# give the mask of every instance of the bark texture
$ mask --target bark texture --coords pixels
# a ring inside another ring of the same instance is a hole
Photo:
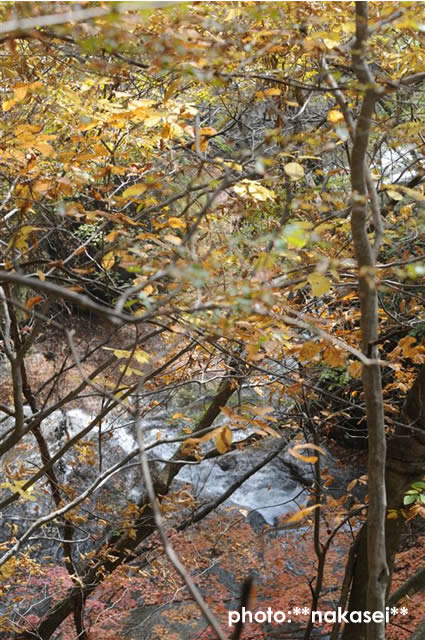
[[[368,35],[368,2],[356,2],[356,39],[353,47],[352,62],[359,83],[365,87],[364,96],[359,117],[355,128],[351,159],[352,204],[351,226],[354,248],[358,264],[359,288],[361,319],[362,351],[368,358],[378,360],[377,340],[378,336],[378,305],[375,267],[377,254],[379,250],[380,238],[375,235],[375,244],[371,243],[367,230],[369,214],[368,195],[368,183],[367,150],[375,105],[379,95],[375,87],[374,80],[366,61],[366,46]],[[364,555],[364,544],[360,545],[359,554],[362,553],[362,568],[367,567],[367,586],[366,609],[373,611],[384,611],[388,577],[388,571],[385,547],[386,496],[385,477],[386,443],[381,371],[379,363],[363,365],[363,381],[368,429],[368,486],[369,504],[367,526],[365,536],[367,544],[367,561]],[[385,640],[385,623],[369,623],[364,636],[364,629],[359,633],[359,625],[348,625],[347,630],[355,626],[356,640],[366,637],[370,640]],[[376,204],[376,199],[371,197],[371,205]]]
[[[425,473],[425,365],[423,365],[414,384],[408,393],[396,433],[389,439],[387,447],[386,476],[386,488],[389,509],[398,511],[399,515],[397,519],[386,519],[385,528],[385,543],[388,568],[391,574],[395,556],[399,547],[401,535],[405,521],[401,512],[404,496],[411,483],[421,479]],[[367,540],[367,522],[358,534],[358,551],[356,559],[349,603],[349,610],[363,610],[367,608],[366,587],[368,583]],[[365,636],[366,631],[364,625],[354,624],[346,626],[343,636],[343,640],[362,640]],[[423,580],[425,569],[419,573],[418,579]],[[387,597],[390,587],[390,582],[387,589]]]

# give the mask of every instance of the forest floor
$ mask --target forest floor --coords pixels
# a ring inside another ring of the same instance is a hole
[[[255,533],[238,511],[216,513],[182,533],[170,527],[168,533],[170,541],[191,574],[212,609],[226,629],[228,621],[228,610],[238,610],[241,585],[249,573],[255,575],[255,590],[248,608],[253,612],[266,610],[292,612],[292,621],[283,625],[247,624],[244,628],[243,640],[300,640],[309,617],[307,613],[296,613],[298,608],[311,607],[310,579],[316,575],[317,561],[313,549],[311,524],[299,530],[288,530],[276,536]],[[181,580],[164,555],[159,540],[155,534],[141,556],[119,568],[98,587],[87,603],[86,614],[91,640],[137,640],[142,637],[151,640],[182,640],[208,640],[212,638]],[[337,535],[328,555],[319,610],[323,612],[337,609],[347,553],[352,540],[352,534],[347,531]],[[396,588],[414,572],[425,555],[425,533],[412,532],[405,535],[405,549],[398,555],[392,588]],[[398,604],[409,609],[408,615],[395,615],[387,629],[388,640],[407,640],[423,616],[423,592]],[[59,598],[71,584],[65,570],[53,566],[48,572],[49,590]],[[69,619],[63,627],[63,640],[75,638],[72,623]],[[322,639],[331,628],[330,624],[316,630]]]

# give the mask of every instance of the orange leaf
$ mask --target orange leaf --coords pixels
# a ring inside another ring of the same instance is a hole
[[[223,427],[218,430],[215,438],[215,442],[217,450],[222,454],[226,453],[230,449],[232,441],[232,434],[231,430],[227,427]]]
[[[205,128],[200,128],[199,132],[201,136],[211,136],[216,134],[217,132],[217,130],[211,127],[203,127]]]
[[[25,304],[25,307],[28,311],[30,309],[36,304],[44,300],[45,299],[41,296],[35,296],[28,299]]]
[[[318,343],[310,341],[305,342],[300,350],[299,355],[300,361],[304,362],[313,360],[318,354],[322,350],[322,346]]]
[[[326,455],[326,452],[320,447],[316,445],[309,443],[301,443],[303,444],[298,444],[293,447],[289,449],[289,453],[294,457],[305,462],[312,463],[317,462],[317,456],[305,456],[297,452],[301,450],[306,449],[312,449],[317,451],[323,455]]]
[[[323,359],[325,363],[332,367],[344,367],[346,362],[347,354],[341,350],[333,346],[328,346],[323,353]]]
[[[363,364],[359,361],[351,361],[348,368],[348,371],[351,377],[356,378],[361,378]]]

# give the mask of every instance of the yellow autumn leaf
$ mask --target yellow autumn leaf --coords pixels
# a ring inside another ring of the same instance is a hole
[[[264,95],[269,96],[276,96],[281,95],[281,90],[276,87],[272,88],[271,88],[264,91]]]
[[[283,230],[283,235],[288,245],[288,248],[302,248],[307,244],[309,237],[305,229],[301,223],[292,223],[285,226]]]
[[[26,480],[15,480],[13,483],[9,482],[4,482],[0,484],[0,487],[8,489],[14,493],[18,493],[22,497],[29,500],[33,501],[37,498],[33,495],[34,487],[32,486],[25,490],[23,487],[26,483]]]
[[[34,145],[34,148],[41,152],[41,153],[47,157],[50,157],[55,154],[55,149],[51,145],[46,142],[38,142],[38,143]]]
[[[347,491],[351,491],[358,483],[358,479],[356,478],[355,478],[348,484],[347,489]]]
[[[309,507],[307,507],[295,513],[288,518],[282,523],[284,526],[290,524],[298,522],[302,520],[309,514],[321,505],[317,504],[316,504]]]
[[[126,198],[129,197],[138,196],[144,193],[147,189],[147,185],[143,183],[137,183],[127,188],[122,194],[122,196]]]
[[[386,191],[387,195],[392,199],[396,201],[398,201],[402,200],[404,196],[395,190],[389,189],[387,190]]]
[[[242,172],[243,168],[244,167],[240,164],[235,162],[227,161],[222,163],[224,164],[224,166],[231,168],[229,169],[234,169],[235,171]],[[222,162],[222,159],[216,159],[216,161],[218,161]]]
[[[323,38],[323,42],[325,45],[327,49],[332,49],[339,45],[338,44],[338,43],[333,40],[329,39],[331,38]]]
[[[331,287],[331,283],[329,279],[325,275],[315,272],[310,274],[307,279],[311,287],[312,292],[313,296],[319,297],[325,294],[329,291]]]
[[[303,178],[305,174],[304,169],[302,165],[296,162],[291,162],[284,165],[284,170],[291,180],[295,181],[299,180]]]
[[[259,434],[264,436],[269,435],[276,438],[281,438],[281,433],[280,435],[277,431],[265,424],[263,422],[261,428],[255,428],[254,431]],[[252,423],[255,424],[255,422]]]
[[[132,375],[136,375],[141,377],[145,375],[145,372],[139,370],[125,365],[120,365],[119,368],[120,372],[124,374],[125,377],[131,377]]]
[[[152,109],[149,109],[145,111],[145,113],[141,112],[137,114],[143,121],[144,126],[148,128],[156,126],[164,117],[161,113]]]
[[[226,453],[230,449],[232,442],[232,431],[227,427],[223,427],[218,430],[215,438],[215,442],[217,450],[222,454]]]
[[[400,191],[415,200],[419,202],[425,202],[425,195],[421,192],[406,186],[396,184],[398,185],[387,185],[386,188],[388,193],[388,186],[392,191],[391,186],[393,186],[398,191]]]
[[[337,110],[330,110],[327,116],[328,123],[329,122],[333,124],[345,119],[341,111]]]
[[[275,193],[270,189],[264,186],[258,181],[244,179],[238,184],[233,187],[234,191],[239,195],[243,197],[250,197],[258,201],[265,201],[269,199],[273,200],[275,197]]]
[[[181,446],[183,455],[188,455],[200,444],[208,441],[215,438],[216,434],[219,429],[215,429],[200,437],[190,437],[183,441]]]
[[[41,179],[36,181],[32,188],[35,193],[45,193],[48,191],[52,184],[51,180],[45,179]]]
[[[127,358],[130,356],[131,352],[132,351],[115,349],[112,347],[102,347],[104,350],[113,351],[114,355],[119,359],[123,358]]]
[[[8,111],[16,104],[16,100],[12,99],[8,100],[4,100],[2,104],[3,111],[7,112]]]
[[[18,102],[23,100],[26,96],[28,92],[28,85],[24,85],[14,89],[14,98],[15,102]]]
[[[399,515],[397,510],[395,509],[389,509],[387,515],[387,519],[389,520],[393,520],[398,519]]]
[[[186,228],[186,223],[182,220],[180,218],[174,217],[170,217],[167,222],[167,225],[173,228],[178,229],[182,229]]]
[[[101,261],[102,267],[107,270],[109,270],[113,268],[115,264],[115,257],[113,252],[107,252],[103,257]]]
[[[11,557],[0,569],[0,571],[3,577],[7,579],[13,576],[16,570],[16,559],[15,557]]]
[[[414,356],[423,351],[423,346],[416,342],[416,337],[408,335],[399,340],[398,349],[400,349],[403,355],[408,358],[414,357]]]
[[[342,25],[342,31],[346,34],[351,34],[355,33],[356,27],[356,26],[354,22],[347,22]]]
[[[133,356],[137,362],[141,363],[142,364],[147,363],[150,359],[150,357],[148,353],[140,349],[137,349],[133,354]]]
[[[17,232],[13,234],[8,244],[8,249],[13,248],[19,251],[24,252],[28,250],[28,245],[27,240],[30,234],[35,231],[40,229],[31,225],[23,225]]]

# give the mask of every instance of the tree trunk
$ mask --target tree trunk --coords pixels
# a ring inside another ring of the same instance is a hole
[[[403,498],[411,483],[421,479],[425,472],[425,365],[423,365],[416,380],[407,396],[401,417],[401,422],[398,426],[396,432],[388,441],[386,469],[386,487],[388,499],[388,508],[398,512],[398,519],[387,519],[385,530],[387,562],[391,573],[398,548],[404,523],[404,518],[400,511],[403,507]],[[359,533],[359,547],[354,570],[354,574],[349,603],[349,611],[362,611],[366,609],[366,586],[368,582],[367,542],[367,524],[365,524]],[[366,632],[365,625],[355,624],[347,624],[343,634],[343,640],[364,640]]]
[[[368,524],[364,537],[367,547],[367,559],[368,575],[367,586],[366,609],[384,613],[388,576],[385,546],[386,492],[385,487],[385,466],[386,452],[384,408],[380,365],[377,361],[378,315],[376,273],[376,259],[380,244],[379,225],[375,225],[375,244],[371,243],[367,230],[369,214],[368,194],[371,198],[372,210],[377,208],[374,187],[368,192],[369,183],[368,179],[367,152],[372,121],[378,95],[367,61],[366,47],[368,36],[368,2],[356,2],[356,39],[353,47],[352,64],[360,85],[366,87],[359,117],[354,132],[351,162],[352,203],[351,226],[354,247],[358,265],[362,350],[371,361],[363,367],[362,373],[368,431],[368,493],[369,497]],[[383,621],[370,623],[367,628],[367,640],[385,640],[385,625]],[[379,210],[374,217],[379,220]],[[363,545],[359,551],[363,552]]]

